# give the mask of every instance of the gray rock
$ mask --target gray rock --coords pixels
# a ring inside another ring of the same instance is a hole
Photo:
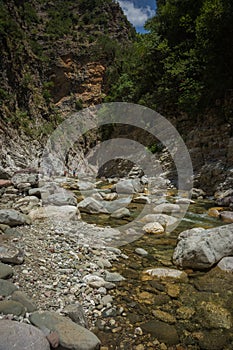
[[[133,203],[144,204],[149,204],[151,203],[150,199],[146,196],[139,196],[135,197],[132,201]]]
[[[77,200],[72,193],[70,193],[67,191],[60,191],[62,192],[55,193],[48,196],[45,200],[43,198],[43,202],[46,204],[51,204],[57,206],[62,206],[66,205],[75,206],[77,205]]]
[[[183,271],[178,270],[174,269],[166,268],[151,268],[153,269],[148,269],[143,272],[143,273],[160,279],[177,280],[186,280],[187,278],[187,274]]]
[[[8,244],[4,244],[0,245],[0,261],[4,263],[21,264],[22,264],[24,260],[24,256],[22,251],[16,247],[12,245]]]
[[[176,213],[181,211],[181,209],[179,205],[178,204],[166,203],[162,203],[164,204],[160,204],[156,206],[153,210],[155,213]]]
[[[27,173],[18,173],[13,176],[11,180],[15,187],[19,188],[20,185],[24,183],[29,183],[30,186],[35,186],[38,182],[38,176],[37,174]]]
[[[0,313],[5,314],[3,315],[12,314],[16,316],[24,316],[26,312],[26,310],[24,306],[20,303],[16,301],[8,300],[2,300],[4,301],[0,301]]]
[[[73,304],[67,305],[63,311],[63,313],[67,315],[72,321],[83,327],[88,328],[88,324],[87,319],[84,312],[82,305],[79,303],[75,303],[77,304]]]
[[[136,248],[135,250],[135,254],[136,253],[139,255],[143,256],[147,256],[148,254],[148,252],[142,248]]]
[[[13,226],[28,224],[30,224],[30,222],[29,218],[25,215],[13,209],[4,209],[0,210],[0,223],[8,225],[12,227]]]
[[[161,224],[164,227],[170,226],[176,223],[177,221],[177,219],[175,217],[164,214],[149,214],[140,219],[140,222],[147,223],[153,222],[157,222]]]
[[[125,278],[123,276],[116,272],[110,272],[106,271],[106,276],[105,278],[107,282],[119,282],[125,280]]]
[[[233,256],[229,257],[225,257],[219,261],[218,265],[217,265],[221,270],[229,272],[233,272]]]
[[[116,192],[118,193],[127,194],[131,194],[138,193],[143,191],[144,187],[141,183],[139,179],[126,179],[128,180],[123,180],[119,181],[116,185]]]
[[[178,244],[174,252],[173,259],[175,264],[184,268],[204,269],[209,268],[218,262],[224,257],[233,255],[233,223],[228,225],[222,226],[205,230],[201,228],[196,228],[182,232],[178,238]]]
[[[23,349],[32,350],[50,350],[50,346],[43,333],[37,328],[33,326],[24,323],[20,323],[16,321],[4,320],[0,320],[0,340],[1,338],[0,346],[0,350],[25,350]]]
[[[123,209],[131,202],[131,198],[129,197],[125,197],[127,198],[121,198],[114,200],[115,201],[105,203],[105,208],[106,208],[108,212],[112,213],[119,209]]]
[[[224,222],[229,223],[233,223],[233,211],[223,211],[221,212],[220,213],[220,217]]]
[[[111,216],[113,218],[120,219],[125,217],[129,217],[130,215],[130,211],[126,208],[121,208],[117,210],[112,213]]]
[[[0,280],[0,295],[6,297],[10,295],[15,291],[18,289],[14,284],[8,281],[1,279]]]
[[[108,213],[108,210],[104,207],[103,203],[98,201],[93,198],[89,197],[87,197],[78,204],[78,209],[79,207],[80,212],[84,212],[92,214],[95,214]]]
[[[11,268],[12,267],[6,264],[0,263],[0,279],[5,279],[11,277],[13,274],[13,269]]]
[[[16,291],[11,295],[11,299],[18,302],[23,305],[26,309],[27,312],[32,312],[36,311],[37,308],[36,307],[33,303],[31,299],[27,296],[27,294],[21,291]]]
[[[48,218],[58,219],[67,221],[69,220],[73,220],[79,213],[79,212],[76,206],[67,205],[59,206],[50,205],[36,209],[34,209],[29,212],[29,216],[32,221],[38,220],[42,220],[42,221]]]
[[[91,332],[85,328],[58,314],[54,312],[50,312],[46,311],[41,313],[37,312],[30,314],[30,320],[33,324],[41,329],[45,327],[58,333],[61,347],[65,349],[76,350],[97,350],[100,346],[100,342],[98,338]]]

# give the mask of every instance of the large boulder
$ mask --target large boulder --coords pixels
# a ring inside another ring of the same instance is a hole
[[[117,183],[115,187],[115,189],[117,193],[128,194],[132,194],[136,193],[143,192],[144,187],[141,183],[139,179],[128,179],[126,180],[122,180]]]
[[[173,256],[173,260],[176,265],[185,268],[201,269],[205,269],[209,268],[218,262],[224,257],[233,255],[233,224],[231,224],[206,230],[202,228],[196,228],[184,231],[179,235],[178,239],[178,243]]]
[[[107,209],[104,206],[102,202],[103,201],[98,201],[95,199],[91,197],[87,197],[78,204],[78,209],[79,207],[80,212],[86,212],[84,213],[94,214],[109,213]]]
[[[76,215],[80,214],[76,206],[67,205],[59,206],[49,205],[47,206],[38,208],[31,211],[30,210],[29,216],[32,221],[38,220],[42,220],[42,221],[48,218],[55,219],[63,220],[67,221],[75,219]]]
[[[77,204],[77,200],[73,194],[67,191],[62,191],[49,195],[46,199],[46,200],[42,197],[43,198],[43,202],[47,204],[50,204],[58,206],[62,206],[67,205],[76,206]]]
[[[21,184],[28,183],[31,185],[29,186],[34,186],[38,184],[38,174],[36,173],[25,172],[22,172],[14,174],[11,180],[15,187],[19,188]]]
[[[0,320],[0,340],[1,338],[0,346],[0,350],[21,350],[25,349],[30,350],[50,350],[50,346],[44,335],[42,331],[31,325],[26,324],[15,321],[5,320]]]
[[[100,348],[100,342],[98,338],[91,332],[85,328],[73,322],[69,319],[58,314],[54,312],[38,312],[32,313],[30,317],[30,321],[35,325],[41,329],[46,328],[52,331],[56,331],[58,333],[61,347],[65,350],[71,349],[72,350],[96,350]]]
[[[3,209],[1,210],[0,211],[0,224],[3,224],[11,226],[15,226],[27,224],[30,224],[30,219],[25,215],[13,209]]]

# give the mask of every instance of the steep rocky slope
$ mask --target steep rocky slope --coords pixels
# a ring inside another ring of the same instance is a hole
[[[60,1],[27,1],[12,0],[8,1],[0,1],[0,30],[1,36],[0,47],[1,51],[0,64],[1,85],[0,90],[0,110],[1,116],[0,123],[1,145],[1,168],[11,170],[36,163],[35,158],[38,154],[39,144],[35,139],[42,143],[53,129],[70,112],[94,104],[100,103],[105,93],[104,86],[104,78],[106,69],[113,63],[117,47],[128,42],[135,34],[134,30],[127,20],[118,4],[114,1],[72,0]]]

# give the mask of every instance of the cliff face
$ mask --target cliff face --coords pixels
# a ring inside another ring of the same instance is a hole
[[[1,51],[0,62],[0,76],[1,80],[0,95],[0,111],[1,115],[0,126],[2,153],[0,166],[13,169],[29,164],[35,156],[30,156],[38,147],[27,147],[28,139],[33,144],[38,142],[31,140],[45,140],[54,127],[60,123],[67,114],[93,104],[101,103],[105,93],[104,86],[104,77],[106,69],[113,63],[116,52],[118,46],[127,44],[135,34],[119,6],[115,1],[107,0],[59,0],[55,1],[15,0],[4,1],[0,0],[0,30],[1,36],[0,47]],[[28,157],[23,157],[27,148]],[[14,155],[16,147],[19,155]]]

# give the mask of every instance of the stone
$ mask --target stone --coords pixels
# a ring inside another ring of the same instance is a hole
[[[166,268],[156,268],[152,269],[148,269],[144,271],[143,270],[143,274],[150,275],[148,276],[155,277],[160,279],[164,279],[179,280],[183,281],[187,280],[187,274],[183,271],[178,270],[174,269]]]
[[[98,288],[103,287],[105,286],[106,282],[102,277],[95,275],[89,274],[85,276],[84,275],[83,281],[89,285],[90,286],[94,288]]]
[[[214,208],[210,208],[208,211],[208,215],[211,217],[213,217],[218,218],[220,215],[219,209],[222,207],[212,207]]]
[[[78,210],[79,208],[80,212],[83,212],[91,214],[99,214],[104,213],[108,214],[108,210],[106,209],[101,201],[100,202],[91,197],[88,197],[78,203]]]
[[[0,223],[3,224],[11,226],[16,226],[21,225],[30,224],[30,222],[29,218],[25,215],[13,209],[1,209],[0,212]]]
[[[22,264],[24,261],[24,256],[22,251],[16,247],[12,245],[8,244],[1,244],[0,247],[0,261],[4,263],[9,263],[19,265],[17,264]]]
[[[176,204],[192,204],[196,202],[191,199],[187,198],[179,198],[176,200]]]
[[[91,332],[85,328],[75,323],[69,319],[54,312],[44,311],[46,312],[36,312],[31,314],[29,318],[30,318],[31,323],[40,328],[47,328],[52,331],[52,330],[57,332],[59,336],[60,346],[63,348],[73,350],[97,350],[100,346],[100,340]]]
[[[153,208],[153,211],[156,213],[177,213],[181,211],[181,209],[179,205],[177,204],[167,203],[163,203],[161,204],[160,204]]]
[[[202,197],[203,199],[206,195],[206,194],[202,189],[193,188],[192,191],[192,198],[196,199]]]
[[[4,301],[0,301],[0,313],[2,313],[5,315],[12,314],[16,316],[24,316],[26,312],[26,311],[23,305],[20,303],[16,301],[8,300],[2,300]]]
[[[140,325],[144,333],[149,333],[160,341],[168,345],[174,345],[179,343],[179,338],[175,327],[171,325],[169,325],[164,322],[156,320],[151,320]]]
[[[112,201],[117,199],[118,197],[117,193],[113,192],[114,193],[107,193],[105,194],[104,192],[103,196],[104,200],[108,201]]]
[[[130,211],[126,208],[121,208],[117,210],[112,213],[111,216],[113,218],[120,219],[125,217],[129,217],[130,215]]]
[[[129,179],[125,180],[120,180],[116,185],[116,192],[122,194],[132,194],[136,193],[143,192],[143,187],[144,187],[141,183],[139,179]]]
[[[0,320],[0,340],[1,338],[0,346],[0,350],[21,350],[25,349],[30,350],[50,350],[50,346],[44,335],[41,330],[33,326],[24,323],[20,323],[16,321],[4,320]]]
[[[226,345],[229,344],[229,334],[228,334],[221,329],[219,330],[212,330],[204,331],[201,335],[200,339],[199,340],[199,345],[201,349],[210,350],[216,350],[225,349],[225,345],[227,347]]]
[[[77,303],[73,304],[67,305],[63,311],[64,314],[68,316],[74,322],[83,327],[88,328],[88,324],[87,319],[84,312],[82,305],[80,303]]]
[[[233,211],[222,211],[220,214],[220,218],[221,218],[223,222],[228,223],[233,223]]]
[[[64,191],[62,191],[49,195],[45,200],[42,196],[43,202],[43,203],[58,206],[68,206],[66,205],[72,206],[76,206],[77,204],[77,200],[72,193],[62,190]]]
[[[131,200],[131,198],[129,197],[123,197],[125,198],[120,198],[110,202],[106,202],[105,204],[105,208],[109,211],[108,212],[112,213],[119,209],[126,209],[127,205],[130,204]]]
[[[113,301],[113,297],[112,296],[108,294],[108,295],[103,296],[101,300],[101,303],[105,306]]]
[[[15,291],[18,289],[14,284],[8,281],[1,279],[0,280],[0,296],[2,296],[6,297],[10,295]]]
[[[5,279],[11,277],[13,274],[14,273],[12,267],[6,264],[0,263],[0,279]]]
[[[233,272],[233,258],[232,256],[230,257],[225,257],[219,261],[220,262],[216,265],[222,270],[228,272]]]
[[[197,311],[197,317],[201,322],[202,326],[208,329],[222,328],[227,329],[231,329],[232,325],[233,325],[232,321],[232,317],[230,311],[212,302],[206,302],[204,301],[198,306]]]
[[[209,268],[218,262],[224,257],[233,255],[233,223],[228,225],[222,226],[205,230],[201,228],[196,228],[184,231],[179,235],[178,239],[178,243],[173,255],[173,260],[176,265],[184,268],[201,269],[205,269]]]
[[[176,312],[177,312],[177,318],[181,319],[186,320],[190,319],[195,313],[195,310],[193,308],[185,306],[182,306],[178,308]]]
[[[79,212],[76,206],[67,205],[61,206],[47,205],[49,206],[47,206],[32,210],[29,212],[29,216],[32,221],[40,220],[43,221],[48,218],[54,219],[58,219],[67,221],[75,219],[75,217],[79,215]]]
[[[176,322],[176,318],[172,315],[166,312],[159,310],[152,310],[152,312],[155,317],[156,318],[160,320],[161,321],[171,324],[175,324]]]
[[[21,198],[17,201],[16,202],[13,206],[13,208],[17,210],[18,209],[25,214],[29,214],[27,213],[35,207],[38,207],[39,203],[39,199],[37,197],[33,196],[27,196],[22,198]]]
[[[13,176],[11,180],[15,187],[19,188],[21,184],[23,184],[28,183],[30,187],[37,185],[38,181],[38,174],[34,173],[25,172],[21,172],[14,175]]]
[[[7,187],[11,186],[12,184],[13,183],[9,180],[4,179],[0,179],[0,188]]]
[[[108,282],[119,282],[125,280],[125,278],[123,276],[116,272],[110,272],[106,271],[105,274],[106,274],[105,279]]]
[[[143,256],[147,256],[148,254],[148,252],[142,248],[136,248],[135,251],[136,254]]]
[[[143,226],[143,228],[142,228],[145,233],[154,234],[159,234],[164,233],[164,229],[162,225],[160,223],[154,222],[153,223],[149,223]]]
[[[151,203],[150,199],[146,196],[138,196],[134,198],[133,198],[132,202],[134,203],[143,204],[149,204]]]
[[[37,308],[36,307],[32,301],[27,295],[27,294],[21,291],[16,291],[11,295],[11,299],[18,302],[24,306],[27,312],[32,312],[36,311]]]
[[[166,285],[167,293],[170,297],[175,298],[177,298],[179,296],[180,292],[180,286],[176,284],[172,283],[167,283]]]
[[[149,214],[145,216],[139,221],[145,223],[156,222],[160,223],[163,227],[166,227],[174,224],[178,221],[177,220],[175,217],[164,214]]]

